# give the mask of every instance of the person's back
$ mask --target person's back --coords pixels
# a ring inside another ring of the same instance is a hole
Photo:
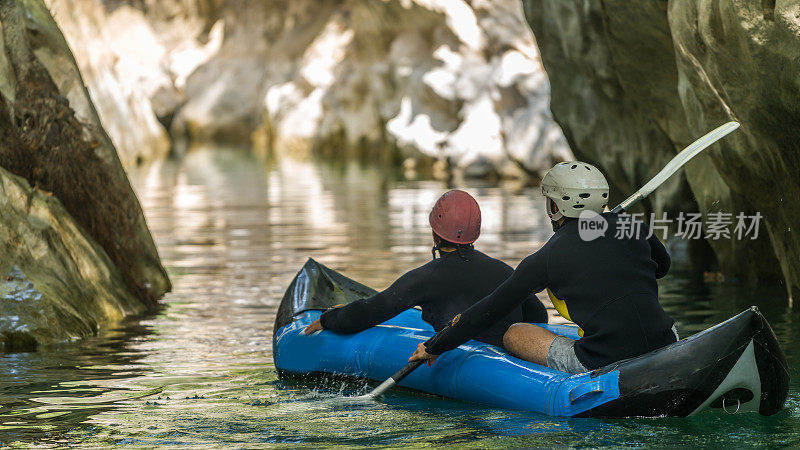
[[[436,203],[429,216],[434,243],[432,251],[434,259],[420,267],[407,272],[386,289],[370,297],[324,312],[321,317],[306,328],[306,333],[327,329],[338,333],[355,333],[379,324],[412,307],[419,306],[422,310],[422,318],[438,331],[449,324],[457,322],[459,313],[467,309],[484,296],[492,292],[514,272],[511,267],[474,249],[473,244],[480,234],[480,209],[474,198],[464,191],[454,190],[446,193]],[[543,304],[533,295],[497,317],[495,322],[474,337],[478,340],[502,347],[502,339],[509,326],[517,322],[547,322],[548,316]]]
[[[648,226],[642,223],[638,233],[629,236],[625,233],[616,234],[618,215],[606,212],[602,216],[608,223],[607,234],[590,241],[582,240],[578,228],[580,223],[578,219],[566,220],[543,249],[547,263],[547,286],[555,300],[564,299],[569,318],[582,326],[583,336],[575,345],[575,353],[586,367],[599,367],[621,359],[637,356],[675,342],[675,335],[672,331],[673,321],[663,310],[658,301],[658,289],[656,278],[664,275],[669,266],[668,261],[660,267],[656,261],[663,261],[663,256],[654,255],[646,236]]]
[[[426,282],[421,284],[421,290],[426,290],[430,293],[424,297],[426,301],[421,304],[423,319],[432,325],[437,332],[446,326],[451,320],[474,304],[484,296],[492,292],[513,273],[513,268],[501,261],[490,257],[479,251],[472,249],[463,251],[461,256],[455,252],[445,253],[441,257],[427,264],[432,266],[431,276]],[[501,346],[503,335],[511,324],[528,320],[535,322],[547,322],[546,312],[542,305],[540,313],[531,307],[532,313],[524,314],[522,308],[516,308],[502,319],[476,337],[477,340]]]
[[[463,249],[459,251],[443,252],[441,257],[406,273],[388,288],[375,296],[343,307],[330,310],[323,314],[321,321],[323,328],[342,333],[354,333],[376,325],[413,306],[421,306],[423,319],[437,331],[443,328],[460,313],[491,292],[509,277],[513,271],[511,267],[474,249]],[[533,298],[515,308],[474,339],[501,347],[503,335],[510,325],[517,322],[547,322],[546,310],[537,299]]]

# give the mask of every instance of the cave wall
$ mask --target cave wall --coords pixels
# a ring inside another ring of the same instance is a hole
[[[600,163],[607,170],[613,186],[627,193],[656,173],[677,151],[709,130],[731,119],[742,123],[742,127],[688,164],[684,175],[658,191],[655,200],[644,206],[648,211],[676,213],[696,208],[703,213],[722,211],[752,215],[759,211],[764,217],[759,240],[708,240],[724,273],[755,282],[783,278],[790,296],[800,281],[800,244],[792,228],[800,218],[798,133],[796,125],[800,39],[798,5],[792,2],[709,0],[632,1],[612,0],[523,0],[526,16],[536,38],[552,85],[552,110],[577,157]]]

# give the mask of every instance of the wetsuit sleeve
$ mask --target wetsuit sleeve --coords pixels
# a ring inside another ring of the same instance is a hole
[[[546,308],[535,294],[531,293],[522,304],[522,309],[523,321],[529,323],[547,323],[549,319]]]
[[[510,277],[492,293],[475,304],[458,316],[447,326],[425,343],[428,353],[437,355],[453,349],[469,340],[491,326],[528,298],[529,294],[539,292],[547,287],[547,256],[544,248],[524,259]]]
[[[657,263],[656,276],[657,279],[663,278],[669,270],[671,263],[671,259],[669,254],[664,246],[660,241],[655,234],[648,238],[648,242],[650,246],[652,260]]]
[[[358,300],[342,307],[329,310],[322,314],[320,318],[321,324],[324,329],[345,334],[356,333],[377,325],[418,304],[421,299],[421,294],[424,290],[419,288],[421,272],[415,269],[403,275],[385,290],[367,298]]]

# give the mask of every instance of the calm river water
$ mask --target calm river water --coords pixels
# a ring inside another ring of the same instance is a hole
[[[397,275],[430,259],[427,213],[437,197],[447,189],[442,182],[408,181],[351,163],[337,165],[297,162],[265,163],[240,150],[192,151],[181,162],[168,162],[130,175],[174,285],[159,314],[131,320],[94,338],[30,353],[0,354],[0,445],[170,445],[246,447],[268,445],[292,447],[349,446],[455,446],[468,447],[593,446],[800,446],[800,350],[795,342],[800,333],[800,307],[790,308],[781,287],[754,290],[734,284],[705,284],[677,269],[661,283],[662,301],[683,336],[697,332],[756,304],[767,315],[787,354],[793,379],[786,409],[773,417],[711,413],[689,418],[610,420],[552,418],[530,413],[494,409],[405,392],[390,394],[383,402],[365,406],[331,407],[317,399],[339,393],[314,390],[314,386],[278,380],[271,357],[271,331],[277,305],[289,281],[309,256],[377,289],[387,286]],[[470,185],[483,209],[484,230],[478,247],[515,265],[551,235],[537,190],[517,192],[510,188]]]

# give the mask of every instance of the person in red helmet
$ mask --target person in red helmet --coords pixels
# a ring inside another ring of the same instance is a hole
[[[341,307],[330,309],[303,331],[307,334],[324,329],[346,334],[355,333],[377,325],[414,306],[421,306],[423,319],[437,331],[458,320],[458,315],[484,296],[492,292],[510,276],[514,269],[501,261],[490,257],[475,249],[473,245],[480,235],[481,217],[479,205],[472,196],[462,190],[451,190],[443,195],[436,203],[429,216],[433,240],[433,260],[403,275],[384,291]],[[532,295],[493,325],[476,336],[476,340],[502,347],[504,334],[511,325],[517,322],[535,322],[546,323],[548,319],[546,309],[536,296]]]

